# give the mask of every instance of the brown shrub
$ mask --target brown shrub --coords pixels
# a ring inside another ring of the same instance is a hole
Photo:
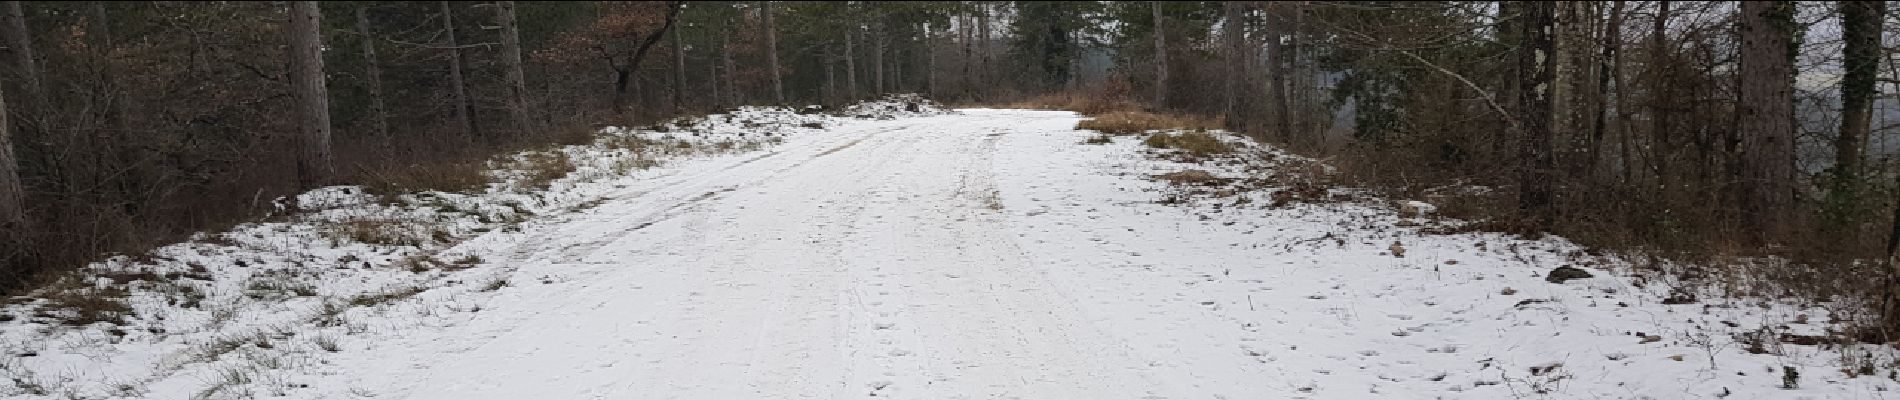
[[[511,168],[525,172],[522,183],[526,186],[544,190],[554,181],[563,177],[576,170],[576,167],[565,152],[557,150],[529,153],[517,161]]]
[[[1219,122],[1201,117],[1170,114],[1159,114],[1142,111],[1117,111],[1098,115],[1093,118],[1079,122],[1076,129],[1093,130],[1107,134],[1137,134],[1153,130],[1188,129],[1204,129],[1219,128]]]

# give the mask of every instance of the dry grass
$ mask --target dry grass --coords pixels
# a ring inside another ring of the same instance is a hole
[[[427,290],[426,288],[417,286],[400,286],[385,289],[379,292],[363,294],[353,297],[349,300],[350,305],[359,307],[381,305],[413,297]]]
[[[1217,185],[1225,182],[1226,180],[1217,177],[1207,171],[1194,169],[1191,169],[1156,175],[1155,178],[1176,185]]]
[[[358,218],[327,225],[327,232],[332,239],[345,240],[367,244],[397,246],[421,246],[441,236],[445,236],[446,232],[438,234],[439,228],[434,224],[417,220],[398,218]]]
[[[124,289],[115,287],[99,288],[86,285],[83,279],[75,275],[70,275],[65,279],[61,279],[56,283],[45,287],[39,296],[46,300],[42,310],[57,310],[57,314],[41,312],[42,316],[54,317],[66,325],[81,326],[100,322],[113,323],[122,323],[123,319],[133,314],[133,310],[123,300],[128,294]]]
[[[557,150],[529,153],[515,162],[510,168],[524,172],[522,185],[538,189],[544,189],[551,185],[553,181],[566,176],[577,168],[565,152]]]
[[[1218,129],[1221,125],[1219,120],[1202,117],[1173,114],[1159,114],[1136,110],[1128,110],[1099,114],[1090,119],[1079,122],[1075,128],[1086,130],[1094,130],[1105,134],[1118,135],[1138,134],[1156,130],[1193,130]]]
[[[478,160],[458,160],[437,163],[398,165],[393,164],[361,171],[358,181],[371,193],[388,195],[423,191],[466,192],[481,189],[492,180],[484,163]]]
[[[1144,144],[1150,147],[1158,149],[1175,149],[1183,151],[1195,157],[1203,158],[1215,155],[1232,153],[1234,149],[1229,145],[1214,136],[1204,132],[1186,132],[1177,134],[1157,133],[1144,140]]]

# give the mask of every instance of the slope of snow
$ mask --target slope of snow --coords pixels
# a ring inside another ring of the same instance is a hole
[[[1740,332],[1819,334],[1827,315],[1774,302],[1740,299],[1663,305],[1669,285],[1620,276],[1622,261],[1592,255],[1556,237],[1532,242],[1488,234],[1425,235],[1423,223],[1377,201],[1287,202],[1286,198],[1350,193],[1339,189],[1170,184],[1155,176],[1195,168],[1229,179],[1296,174],[1292,155],[1230,139],[1245,156],[1184,165],[1128,136],[1091,146],[1069,112],[975,109],[946,114],[896,98],[844,112],[855,120],[763,108],[638,130],[610,130],[600,144],[563,149],[577,169],[541,192],[509,183],[476,195],[427,193],[387,207],[342,187],[306,195],[302,203],[323,209],[165,249],[161,261],[119,261],[184,275],[204,304],[185,308],[159,284],[130,283],[138,315],[126,324],[63,328],[21,319],[1,323],[10,355],[0,370],[46,389],[17,397],[231,398],[390,399],[713,399],[870,398],[953,399],[1766,398],[1881,398],[1895,383],[1886,376],[1847,377],[1838,351],[1768,342],[1752,355]],[[361,216],[431,218],[447,215],[419,245],[387,246],[332,240],[322,230]],[[683,159],[666,140],[692,140],[696,148],[758,151]],[[1543,275],[1562,265],[1582,267],[1596,277],[1551,284]],[[1783,389],[1783,366],[1800,372],[1794,389]],[[1892,361],[1890,350],[1865,348],[1881,366]],[[630,168],[643,159],[678,160],[656,168]],[[9,306],[6,312],[29,316],[35,303]],[[1401,201],[1405,208],[1428,213],[1431,205]]]

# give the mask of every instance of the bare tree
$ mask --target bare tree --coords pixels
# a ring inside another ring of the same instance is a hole
[[[7,113],[4,98],[0,95],[0,232],[18,232],[25,223],[24,200],[24,191],[19,172],[19,165],[13,149],[11,134],[11,126]],[[0,235],[0,239],[5,239],[4,235]]]
[[[1602,156],[1602,146],[1608,127],[1611,123],[1608,119],[1610,109],[1608,101],[1613,81],[1621,78],[1617,76],[1618,50],[1621,46],[1621,30],[1625,4],[1624,0],[1615,0],[1610,10],[1607,23],[1601,35],[1602,42],[1601,58],[1599,59],[1597,87],[1593,94],[1595,112],[1589,162],[1591,174],[1598,174],[1602,171],[1597,167]]]
[[[1785,1],[1769,2],[1742,2],[1740,9],[1740,55],[1739,116],[1737,133],[1741,136],[1741,154],[1731,154],[1739,164],[1742,223],[1745,231],[1758,240],[1776,236],[1788,227],[1787,213],[1795,206],[1793,100],[1793,3]]]
[[[380,63],[376,53],[377,40],[371,31],[367,5],[358,5],[355,9],[356,24],[361,41],[362,49],[366,72],[365,83],[369,96],[374,129],[378,136],[384,139],[387,146],[390,132],[383,90]]]
[[[1551,89],[1555,73],[1554,68],[1556,49],[1552,31],[1555,15],[1555,4],[1550,2],[1528,2],[1519,5],[1522,12],[1518,21],[1520,41],[1518,52],[1519,98],[1520,128],[1523,132],[1518,156],[1522,166],[1519,173],[1519,211],[1535,225],[1533,229],[1541,230],[1548,228],[1552,217],[1553,174],[1555,166],[1551,146],[1552,138],[1551,119],[1553,112]]]
[[[26,24],[25,15],[20,1],[0,1],[0,11],[4,12],[7,45],[15,55],[16,65],[22,78],[23,87],[36,107],[42,107],[46,105],[47,95],[43,75],[31,37],[31,33]]]
[[[1653,21],[1650,43],[1649,66],[1648,71],[1651,75],[1649,105],[1651,125],[1651,135],[1660,149],[1669,149],[1672,142],[1668,123],[1672,117],[1669,107],[1676,103],[1672,99],[1673,90],[1668,81],[1672,56],[1667,35],[1667,25],[1671,15],[1671,1],[1658,1],[1658,9]],[[1663,157],[1651,155],[1648,164],[1659,184],[1649,186],[1655,188],[1661,188],[1666,186],[1668,171],[1662,164]],[[1660,150],[1651,150],[1652,155]]]
[[[526,80],[522,59],[522,53],[515,1],[497,1],[496,6],[501,33],[500,38],[501,52],[500,56],[508,89],[507,102],[513,119],[522,135],[534,133],[533,122],[528,107]]]
[[[1155,83],[1154,104],[1158,107],[1165,107],[1167,98],[1167,88],[1169,84],[1167,54],[1164,23],[1160,1],[1150,1],[1153,23],[1155,69],[1156,79]]]
[[[1268,53],[1267,67],[1269,90],[1269,100],[1273,116],[1273,129],[1282,141],[1290,141],[1292,133],[1292,111],[1289,106],[1291,93],[1289,93],[1287,82],[1288,66],[1291,61],[1287,56],[1286,48],[1280,39],[1284,34],[1285,18],[1275,18],[1281,14],[1278,12],[1269,12],[1266,34],[1266,49]],[[1273,11],[1284,10],[1278,5],[1273,5]]]
[[[686,61],[682,39],[684,27],[683,26],[672,32],[672,45],[675,64],[671,96],[673,113],[679,113],[683,110],[683,98],[686,85]],[[679,12],[683,12],[685,7],[681,7]]]
[[[473,138],[475,134],[475,128],[472,115],[473,111],[467,91],[466,81],[463,71],[463,57],[454,22],[454,14],[450,1],[441,1],[440,4],[448,50],[450,51],[449,64],[451,92],[454,104],[454,112],[457,125],[465,139]]]
[[[297,160],[298,187],[305,189],[313,188],[326,183],[334,173],[334,168],[330,143],[331,133],[327,91],[322,55],[321,14],[316,1],[294,1],[289,4],[290,79],[297,106],[295,108],[300,134],[298,138],[300,151]]]
[[[784,104],[785,100],[780,66],[778,58],[777,44],[775,28],[773,21],[773,14],[770,1],[761,1],[762,26],[765,33],[767,60],[773,87],[774,100],[776,104]]]
[[[1832,171],[1829,208],[1840,217],[1838,211],[1857,199],[1864,144],[1870,130],[1870,120],[1878,69],[1881,59],[1882,25],[1886,5],[1884,1],[1840,1],[1839,6],[1842,13],[1844,33],[1843,64],[1845,71],[1841,84],[1842,102],[1841,122],[1835,142],[1835,164]]]
[[[846,95],[847,99],[856,99],[858,96],[858,83],[856,63],[854,59],[853,48],[853,34],[858,28],[854,25],[851,29],[846,30],[844,41],[844,61],[846,73]]]
[[[872,39],[875,48],[873,56],[874,65],[875,91],[875,95],[880,96],[886,93],[885,68],[885,60],[886,40],[883,27],[880,23],[878,27],[878,33]]]
[[[1223,1],[1224,15],[1222,25],[1222,35],[1227,47],[1228,76],[1225,85],[1224,113],[1229,123],[1238,123],[1240,119],[1239,107],[1240,91],[1247,76],[1246,65],[1252,61],[1247,55],[1242,26],[1242,4],[1238,1]]]

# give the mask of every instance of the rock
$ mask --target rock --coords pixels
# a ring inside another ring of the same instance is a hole
[[[1428,203],[1417,201],[1405,201],[1398,204],[1400,218],[1414,218],[1429,214],[1436,210],[1436,206]]]
[[[1568,280],[1576,279],[1591,278],[1593,275],[1584,270],[1568,266],[1560,266],[1550,272],[1545,278],[1548,282],[1561,284]]]

